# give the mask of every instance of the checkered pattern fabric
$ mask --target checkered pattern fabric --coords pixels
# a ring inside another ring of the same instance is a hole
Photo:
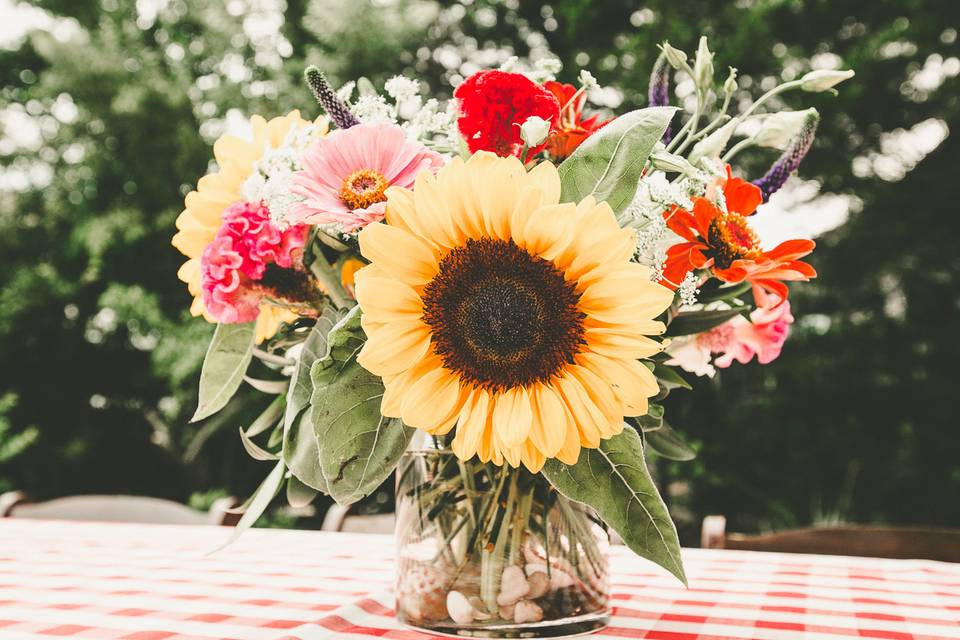
[[[230,548],[210,554],[230,533],[224,528],[40,521],[0,519],[0,640],[59,637],[137,640],[186,639],[317,639],[380,637],[398,640],[420,640],[432,637],[398,625],[392,613],[393,542],[389,536],[252,529]],[[868,638],[897,640],[960,639],[960,563],[701,550],[684,551],[691,589],[685,589],[659,568],[617,547],[612,554],[614,615],[611,625],[594,638],[821,640]]]

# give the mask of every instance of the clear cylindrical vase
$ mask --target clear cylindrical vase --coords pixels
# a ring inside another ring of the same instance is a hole
[[[449,449],[408,451],[397,468],[397,548],[396,613],[400,622],[436,633],[470,637],[515,638],[543,638],[582,634],[605,626],[609,621],[608,532],[590,508],[562,497],[540,474],[473,461],[460,461]]]

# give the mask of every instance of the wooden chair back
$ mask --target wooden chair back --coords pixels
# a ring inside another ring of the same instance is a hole
[[[799,529],[752,536],[725,532],[726,522],[724,516],[709,516],[703,521],[701,547],[777,552],[878,557],[882,558],[927,559],[960,563],[960,534],[959,530],[863,526],[853,526]]]
[[[233,498],[222,498],[216,501],[208,512],[202,512],[176,502],[152,497],[117,495],[82,495],[59,498],[43,502],[31,502],[23,492],[10,492],[0,495],[0,517],[109,522],[200,525],[206,524],[231,525],[236,523],[238,516],[230,511],[237,501]]]
[[[334,503],[329,509],[325,515],[321,528],[324,531],[332,531],[362,533],[394,533],[396,522],[396,513],[365,515],[350,515],[351,507]]]

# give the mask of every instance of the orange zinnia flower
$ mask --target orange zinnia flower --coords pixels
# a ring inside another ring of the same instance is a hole
[[[787,299],[788,290],[783,281],[806,281],[817,276],[811,265],[798,260],[814,250],[814,241],[798,239],[785,241],[770,251],[762,251],[758,237],[749,225],[747,217],[754,214],[762,199],[761,189],[746,181],[732,177],[728,166],[726,179],[722,186],[727,211],[723,211],[706,197],[694,198],[693,213],[677,207],[664,214],[668,227],[686,241],[672,246],[668,251],[661,283],[675,290],[691,270],[709,268],[717,278],[729,283],[751,282],[757,305],[767,306],[768,293],[782,301]]]
[[[585,93],[577,89],[574,85],[561,83],[553,81],[546,81],[543,86],[555,96],[560,104],[560,115],[558,123],[547,139],[546,149],[554,161],[561,161],[571,155],[578,146],[588,137],[607,124],[609,120],[599,121],[599,116],[595,115],[586,119],[582,119],[582,111],[586,98]]]

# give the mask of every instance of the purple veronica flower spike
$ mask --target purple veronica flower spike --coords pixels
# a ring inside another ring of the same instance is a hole
[[[649,83],[648,98],[650,107],[663,106],[668,106],[670,101],[670,66],[662,53],[657,59],[652,70]],[[664,144],[668,144],[671,140],[673,135],[672,128],[668,126],[661,140]]]
[[[347,106],[336,94],[332,89],[321,71],[315,66],[310,65],[305,71],[305,78],[315,98],[338,128],[343,129],[349,128],[361,122],[350,112]]]
[[[797,169],[812,145],[819,120],[819,114],[812,113],[807,119],[800,131],[770,168],[760,179],[751,182],[761,189],[764,203],[768,201],[771,195],[778,191],[784,184],[789,176]]]

